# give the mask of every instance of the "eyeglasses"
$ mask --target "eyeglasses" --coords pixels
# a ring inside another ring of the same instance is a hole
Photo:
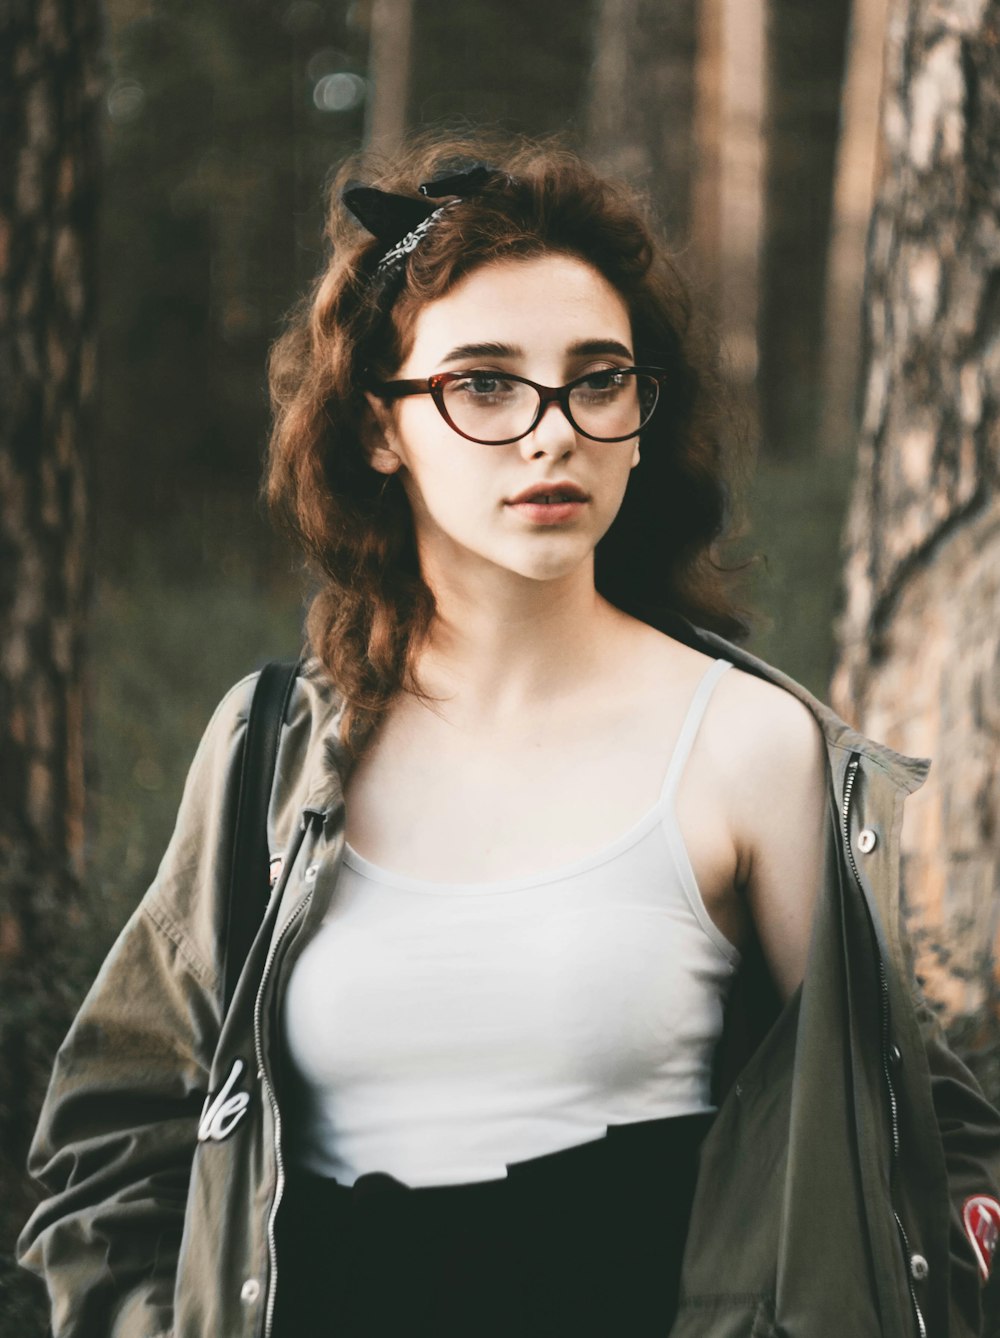
[[[513,443],[533,432],[551,402],[557,402],[573,428],[587,439],[603,442],[626,441],[636,436],[652,419],[666,371],[652,367],[611,367],[589,372],[559,387],[548,387],[511,373],[483,369],[438,373],[426,379],[397,380],[371,385],[370,390],[382,399],[391,400],[419,394],[430,394],[443,419],[460,435],[479,444],[500,445]]]

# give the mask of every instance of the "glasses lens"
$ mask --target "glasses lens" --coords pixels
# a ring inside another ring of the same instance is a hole
[[[475,371],[445,384],[443,398],[447,414],[456,429],[483,443],[498,443],[517,438],[530,430],[539,406],[539,395],[533,387],[522,382],[508,379],[498,372]]]
[[[611,368],[596,372],[574,387],[569,396],[570,411],[574,422],[581,431],[599,440],[610,440],[635,435],[649,421],[656,406],[659,387],[655,377],[633,371]]]

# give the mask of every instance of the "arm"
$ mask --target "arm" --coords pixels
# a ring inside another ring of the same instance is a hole
[[[738,880],[767,964],[784,1003],[803,980],[816,901],[823,876],[823,864],[829,808],[828,760],[824,735],[809,709],[785,690],[745,676],[741,685],[742,756],[748,761],[732,782],[731,807],[735,846],[738,853]]]
[[[246,682],[230,693],[217,710],[192,763],[172,840],[153,884],[112,949],[58,1053],[29,1158],[29,1168],[48,1192],[18,1240],[18,1260],[47,1281],[55,1338],[88,1338],[96,1334],[141,1338],[168,1333],[172,1319],[174,1281],[198,1123],[219,1028],[219,891],[229,863],[230,811],[250,689]]]

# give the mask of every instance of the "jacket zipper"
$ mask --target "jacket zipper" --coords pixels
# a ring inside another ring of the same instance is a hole
[[[898,1104],[888,1057],[890,1018],[888,980],[884,960],[876,938],[875,944],[879,973],[881,1009],[881,1048],[882,1068],[889,1099],[892,1151],[890,1169],[890,1187],[895,1179],[900,1146]],[[864,896],[864,889],[850,839],[850,807],[853,788],[860,763],[860,754],[852,753],[849,762],[845,782],[842,816],[843,837],[852,871],[859,888]],[[893,1206],[892,1211],[904,1253],[907,1283],[920,1338],[927,1338],[926,1324],[917,1298],[910,1271],[910,1250],[908,1238],[898,1213]]]
[[[276,1095],[267,1072],[262,1039],[262,1009],[267,983],[279,949],[292,925],[296,923],[312,900],[313,892],[311,887],[289,916],[269,950],[255,1000],[253,1026],[255,1057],[257,1072],[271,1107],[274,1124],[275,1161],[276,1169],[275,1191],[268,1217],[266,1231],[269,1267],[264,1313],[263,1338],[270,1338],[275,1305],[277,1273],[277,1253],[275,1235],[276,1216],[283,1196],[285,1180],[281,1132],[281,1118]],[[298,842],[288,861],[289,872],[294,867],[310,819],[322,818],[323,814],[310,811],[302,815]]]

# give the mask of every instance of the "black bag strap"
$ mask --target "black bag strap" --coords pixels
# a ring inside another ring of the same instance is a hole
[[[274,662],[264,665],[254,689],[243,748],[226,912],[223,1018],[227,1014],[251,946],[265,914],[270,895],[267,819],[281,727],[300,662]]]

